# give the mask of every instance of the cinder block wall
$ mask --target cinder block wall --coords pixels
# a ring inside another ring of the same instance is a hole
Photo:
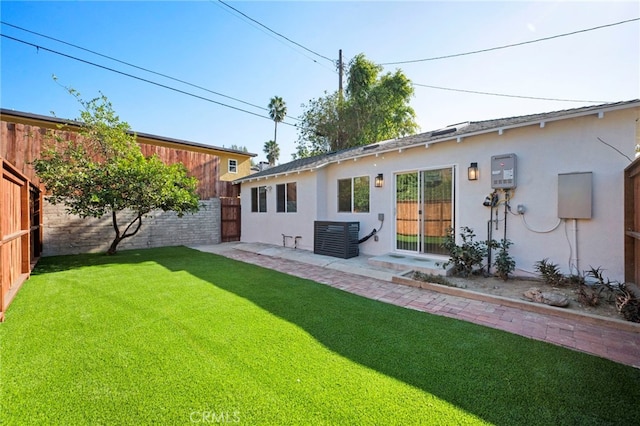
[[[220,219],[221,215],[220,201],[217,197],[207,200],[201,200],[201,210],[195,214],[185,214],[180,218],[173,212],[154,211],[142,220],[142,227],[136,235],[126,239],[119,244],[118,251],[122,250],[182,245],[217,244],[221,241]],[[43,256],[100,252],[106,252],[115,235],[110,214],[99,218],[91,218],[83,219],[77,216],[67,214],[63,205],[53,205],[45,201],[43,219]],[[121,213],[122,219],[134,216]],[[121,233],[125,226],[121,225]],[[123,225],[125,220],[119,220]]]

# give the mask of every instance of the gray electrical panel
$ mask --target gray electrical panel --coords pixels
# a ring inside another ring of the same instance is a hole
[[[491,158],[491,187],[494,189],[511,189],[516,187],[516,173],[517,159],[516,154],[510,153],[512,154],[508,154],[493,156]]]
[[[591,219],[592,215],[592,172],[577,172],[573,173],[558,174],[558,217],[564,219]]]

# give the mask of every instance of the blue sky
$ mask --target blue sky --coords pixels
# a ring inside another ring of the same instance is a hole
[[[337,89],[338,77],[334,63],[341,48],[346,62],[360,52],[377,64],[443,56],[534,40],[640,17],[639,1],[571,1],[505,2],[459,1],[384,2],[264,1],[227,3],[248,16],[321,56],[318,56],[267,31],[217,1],[149,2],[58,2],[4,1],[0,2],[1,21],[48,36],[244,101],[239,102],[110,60],[4,24],[0,33],[34,44],[253,113],[258,116],[176,92],[2,37],[1,41],[0,104],[3,108],[76,119],[80,105],[59,85],[74,87],[88,100],[103,92],[112,102],[119,115],[137,131],[218,146],[244,145],[264,161],[263,142],[273,138],[273,122],[268,119],[265,108],[273,95],[281,96],[287,104],[290,124],[303,112],[302,104]],[[462,90],[544,98],[610,102],[640,98],[640,21],[633,22],[521,46],[453,58],[398,65],[385,65],[385,72],[400,68],[414,83]],[[594,103],[539,100],[476,94],[416,86],[412,103],[422,132],[464,121],[497,118],[585,106]],[[298,134],[293,126],[280,123],[277,141],[281,150],[280,163],[290,161]]]

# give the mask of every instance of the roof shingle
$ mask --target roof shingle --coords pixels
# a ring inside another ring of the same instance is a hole
[[[445,128],[409,136],[346,149],[334,152],[296,160],[270,168],[235,181],[242,182],[258,178],[318,168],[334,162],[355,158],[360,156],[371,155],[424,144],[438,143],[458,138],[481,134],[502,129],[521,127],[543,122],[553,121],[613,110],[640,106],[640,98],[634,100],[583,107],[557,111],[481,121],[460,123]]]

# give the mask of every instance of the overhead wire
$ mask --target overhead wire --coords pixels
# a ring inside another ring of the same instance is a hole
[[[124,61],[102,53],[44,34],[31,30],[0,20],[1,24],[38,36],[90,53],[152,74],[154,74],[198,89],[259,109],[268,111],[267,108],[236,98],[175,77]],[[535,97],[529,96],[504,94],[488,92],[459,89],[416,83],[411,83],[416,86],[435,89],[475,94],[526,99],[568,102],[585,103],[607,103],[607,101],[601,101],[581,100]],[[288,116],[289,118],[299,121],[301,121],[298,117]]]
[[[36,32],[22,27],[0,20],[1,24],[29,33],[81,50],[137,69],[156,75],[199,89],[249,106],[266,111],[269,109],[228,95],[226,95],[212,90],[166,74],[162,73],[112,57],[90,49],[41,33]],[[297,117],[287,116],[297,121],[301,121]]]
[[[163,88],[179,93],[232,109],[252,115],[270,120],[272,120],[270,117],[227,104],[208,98],[160,83],[118,70],[67,54],[33,43],[3,34],[0,34],[2,37],[30,46],[35,47],[38,51],[41,50],[45,51],[90,65],[112,72],[125,76]],[[294,127],[299,127],[297,126],[283,121],[279,123]]]
[[[554,101],[564,102],[587,103],[594,103],[598,104],[607,103],[611,101],[578,100],[574,99],[546,98],[544,97],[538,97],[519,95],[514,95],[470,90],[458,89],[451,88],[438,86],[428,85],[417,83],[410,83],[415,86],[430,88],[434,89],[476,94],[505,97],[537,100]]]
[[[605,145],[611,148],[624,157],[630,162],[633,162],[633,160],[628,156],[621,151],[619,149],[603,140],[602,138],[598,137],[596,139]]]
[[[640,20],[640,17],[607,24],[570,32],[547,37],[527,41],[478,50],[460,53],[427,58],[392,62],[381,63],[378,65],[394,65],[414,63],[432,61],[464,56],[493,51],[535,43],[587,32],[628,23]]]
[[[318,57],[326,60],[330,62],[334,65],[336,65],[336,60],[330,58],[315,51],[310,49],[303,45],[276,31],[265,25],[241,11],[227,3],[221,0],[217,0],[217,3],[221,4],[229,9],[233,10],[233,11],[262,28],[294,45],[299,47],[312,54]],[[304,55],[313,61],[317,63],[317,60]],[[214,0],[209,0],[213,3],[214,3]]]
[[[94,54],[140,70],[154,74],[226,98],[263,110],[268,111],[268,109],[200,86],[195,84],[124,61],[62,40],[17,26],[0,20],[2,24],[30,33]],[[384,63],[379,65],[386,65],[427,61],[474,54],[543,41],[631,22],[640,20],[640,18],[632,19],[553,36],[524,42],[463,53],[416,60]],[[4,35],[1,36],[41,49],[127,76],[152,84],[215,103],[224,106],[255,115],[260,117],[264,116],[184,91],[164,85],[97,64],[18,39]],[[416,83],[411,83],[415,86],[443,90],[482,95],[538,100],[584,103],[607,103],[607,101],[582,100],[538,97],[519,95],[514,95],[470,90],[460,89]],[[311,50],[264,25],[223,1],[218,0],[219,3],[241,15],[274,34],[320,57],[332,62],[335,62],[327,57]],[[291,119],[302,121],[298,118],[286,115]],[[297,126],[289,123],[282,122],[287,125]]]

